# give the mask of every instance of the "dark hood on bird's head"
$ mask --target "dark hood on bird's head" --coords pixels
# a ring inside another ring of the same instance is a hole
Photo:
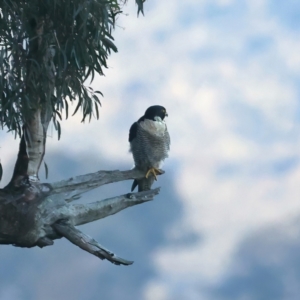
[[[155,117],[159,117],[163,120],[166,116],[168,116],[166,109],[162,106],[156,105],[152,106],[150,106],[146,111],[144,115],[144,118],[149,119],[155,121]]]

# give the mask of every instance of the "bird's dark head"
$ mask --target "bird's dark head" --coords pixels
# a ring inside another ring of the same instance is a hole
[[[155,121],[157,120],[157,116],[158,117],[162,120],[167,116],[168,116],[166,109],[162,106],[156,105],[154,106],[152,106],[147,109],[144,115],[144,118],[149,119]]]

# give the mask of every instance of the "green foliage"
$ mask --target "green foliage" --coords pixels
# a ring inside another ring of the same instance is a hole
[[[51,109],[54,123],[60,133],[60,126],[58,121],[61,117],[63,109],[67,119],[69,114],[69,103],[76,103],[74,114],[80,110],[83,114],[83,121],[86,117],[90,119],[94,114],[98,119],[100,102],[98,95],[102,95],[100,91],[93,91],[90,87],[83,85],[87,78],[93,80],[96,72],[103,75],[103,71],[107,66],[108,55],[117,51],[112,34],[117,18],[126,0],[3,0],[0,8],[0,124],[19,134],[22,126],[35,110],[47,107]],[[136,0],[138,11],[143,13],[143,0]]]

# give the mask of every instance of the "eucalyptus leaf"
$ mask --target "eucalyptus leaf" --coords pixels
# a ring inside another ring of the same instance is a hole
[[[48,177],[48,167],[45,161],[44,160],[45,174],[46,180]]]
[[[99,117],[99,110],[100,100],[94,95],[101,92],[87,91],[85,81],[90,78],[93,82],[96,73],[104,75],[103,70],[108,67],[107,59],[112,51],[117,52],[117,48],[113,41],[113,31],[117,20],[116,16],[122,13],[122,7],[126,0],[94,0],[86,1],[80,0],[42,1],[38,0],[24,1],[5,0],[1,2],[0,23],[0,126],[6,126],[9,131],[13,131],[18,135],[22,134],[21,128],[32,115],[32,111],[38,109],[40,105],[48,105],[53,109],[50,113],[56,130],[60,130],[60,125],[55,119],[56,115],[61,121],[62,115],[68,118],[69,110],[68,102],[78,101],[74,113],[81,111],[84,119],[92,116]],[[144,14],[143,6],[144,0],[136,0],[138,13]],[[61,113],[65,109],[65,114]]]
[[[2,180],[3,172],[3,168],[1,162],[0,163],[0,182]]]

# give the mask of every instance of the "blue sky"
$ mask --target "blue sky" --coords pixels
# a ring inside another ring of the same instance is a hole
[[[83,125],[79,115],[64,122],[61,140],[57,141],[54,129],[50,129],[45,160],[50,168],[49,182],[102,169],[130,169],[133,165],[127,140],[130,125],[142,115],[148,106],[155,104],[165,105],[169,114],[167,122],[171,137],[171,152],[163,167],[166,171],[157,184],[162,187],[162,192],[154,202],[129,209],[115,216],[81,227],[84,231],[121,256],[135,260],[133,267],[118,267],[99,261],[63,241],[57,241],[54,246],[43,249],[22,250],[7,246],[1,247],[1,259],[5,262],[0,271],[0,300],[41,299],[41,295],[50,299],[96,299],[103,295],[102,299],[185,300],[299,299],[299,268],[300,162],[300,5],[297,1],[245,0],[174,0],[171,4],[164,1],[153,0],[145,3],[145,17],[136,18],[135,2],[130,0],[124,11],[129,16],[120,16],[114,39],[120,52],[111,56],[106,76],[95,79],[92,86],[104,92],[99,120]],[[11,135],[2,132],[0,153],[4,171],[3,185],[10,179],[18,145]],[[98,200],[113,195],[127,192],[132,184],[126,182],[101,189],[86,196],[82,201]]]

